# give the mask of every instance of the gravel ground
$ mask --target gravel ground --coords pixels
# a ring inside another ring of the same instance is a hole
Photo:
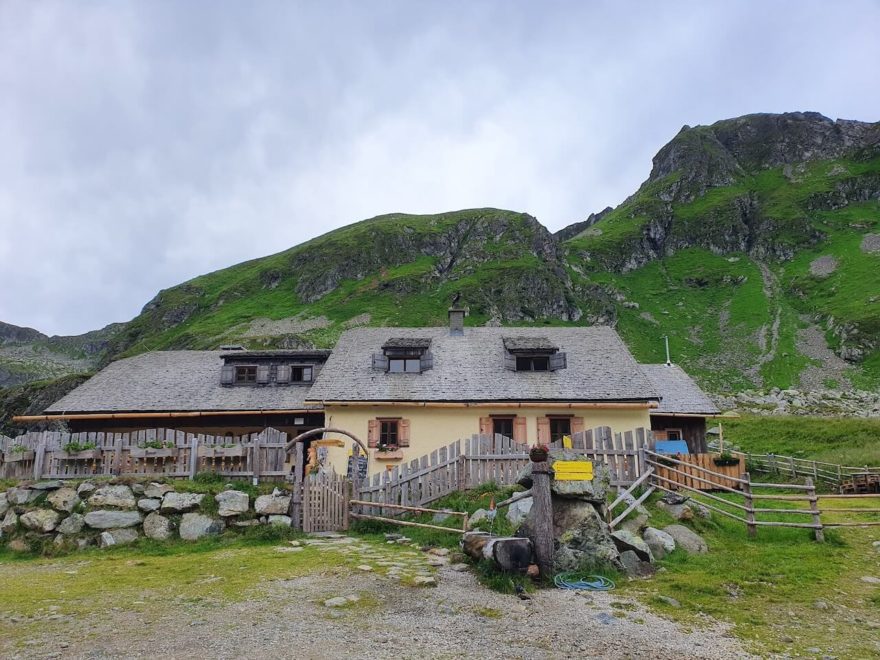
[[[182,601],[148,617],[125,609],[82,618],[27,641],[13,658],[315,658],[565,658],[575,656],[598,658],[704,659],[750,657],[725,627],[710,619],[701,630],[686,630],[672,622],[653,615],[638,604],[615,594],[543,590],[524,602],[514,596],[498,594],[479,585],[472,574],[455,566],[442,566],[436,574],[437,587],[403,587],[394,577],[373,572],[356,572],[345,578],[330,574],[313,574],[291,580],[266,581],[259,596],[240,602]],[[358,601],[337,609],[323,605],[329,595],[358,597]]]

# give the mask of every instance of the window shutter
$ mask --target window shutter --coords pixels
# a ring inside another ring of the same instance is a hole
[[[379,435],[379,420],[373,419],[368,421],[368,442],[367,444],[369,448],[374,448],[378,447]]]
[[[372,367],[374,370],[387,371],[388,369],[388,357],[381,353],[374,353],[372,356]]]
[[[257,365],[256,382],[259,384],[267,384],[269,381],[269,365]]]
[[[492,435],[493,428],[492,419],[491,417],[480,417],[480,427],[479,431],[480,435]]]
[[[565,352],[558,352],[550,355],[549,358],[549,367],[551,371],[567,368],[567,358]]]
[[[516,371],[516,358],[513,354],[505,353],[504,358],[504,368],[507,370]]]
[[[513,439],[515,442],[522,443],[527,443],[527,422],[526,417],[518,416],[514,418]]]
[[[398,447],[409,447],[410,443],[410,420],[406,419],[402,419],[399,421],[398,434]]]
[[[291,374],[292,370],[290,365],[279,365],[277,368],[276,378],[276,382],[282,383],[286,383],[290,382],[291,378]]]
[[[546,417],[537,417],[537,432],[538,436],[537,439],[539,444],[549,444],[551,439],[550,419]]]
[[[582,417],[573,417],[571,420],[571,428],[572,434],[579,433],[583,433],[585,429],[584,418]]]
[[[421,357],[421,371],[423,372],[433,368],[433,355],[430,351],[426,351]]]
[[[235,373],[233,365],[224,365],[221,369],[221,385],[230,385],[234,383]]]

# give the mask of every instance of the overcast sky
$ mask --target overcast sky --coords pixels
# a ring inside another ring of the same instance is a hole
[[[749,113],[813,110],[835,117],[880,120],[880,1],[840,2],[524,2],[504,1],[215,2],[64,2],[0,0],[0,320],[58,334],[75,334],[132,318],[157,291],[206,272],[285,249],[344,224],[391,211],[426,213],[488,205],[532,213],[553,231],[627,197],[648,176],[652,155],[682,127]]]

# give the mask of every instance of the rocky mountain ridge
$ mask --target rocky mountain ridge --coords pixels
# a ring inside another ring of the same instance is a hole
[[[37,331],[0,324],[0,378],[6,361],[29,350],[60,356],[54,364],[71,371],[94,368],[115,357],[156,349],[215,347],[232,341],[256,347],[332,346],[341,331],[355,325],[442,325],[449,300],[457,293],[471,309],[470,324],[615,324],[640,361],[662,361],[662,335],[670,336],[674,358],[714,392],[797,387],[806,379],[824,389],[872,388],[880,380],[880,124],[830,119],[815,113],[788,113],[780,115],[752,115],[681,130],[654,158],[651,174],[637,192],[616,208],[605,210],[552,234],[531,215],[496,209],[475,209],[425,216],[390,214],[355,223],[279,253],[201,276],[158,293],[134,320],[75,338],[47,338]],[[60,375],[48,367],[34,370],[23,380]]]

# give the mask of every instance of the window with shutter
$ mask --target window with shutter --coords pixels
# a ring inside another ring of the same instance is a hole
[[[538,443],[543,444],[549,444],[551,440],[550,419],[546,417],[539,417],[537,420],[537,425]]]
[[[509,353],[505,353],[504,358],[504,367],[506,370],[517,371],[517,360],[515,356]]]
[[[221,369],[221,385],[232,385],[235,381],[235,371],[233,365],[224,365]]]
[[[550,437],[551,442],[561,442],[564,436],[571,436],[572,428],[571,428],[571,417],[549,417]]]
[[[374,448],[378,447],[379,439],[379,420],[373,419],[368,421],[368,444],[367,442],[369,448]]]
[[[425,371],[433,368],[433,354],[429,351],[421,356],[421,371]]]
[[[520,443],[527,443],[527,421],[525,417],[518,417],[514,417],[513,438],[514,441]]]
[[[258,365],[256,371],[256,382],[259,384],[267,384],[269,381],[269,365]]]
[[[257,366],[235,366],[235,377],[234,379],[235,383],[255,383],[257,379]]]
[[[291,378],[291,369],[290,365],[280,365],[277,367],[276,378],[276,382],[281,383],[286,383],[290,382]]]
[[[389,366],[389,362],[388,357],[381,353],[373,353],[372,356],[372,369],[382,371],[387,371]]]
[[[557,352],[549,356],[549,369],[553,371],[561,369],[565,369],[567,366],[567,357],[565,352]]]
[[[409,447],[410,443],[410,420],[406,419],[399,420],[398,433],[399,431],[398,440],[398,447]]]

